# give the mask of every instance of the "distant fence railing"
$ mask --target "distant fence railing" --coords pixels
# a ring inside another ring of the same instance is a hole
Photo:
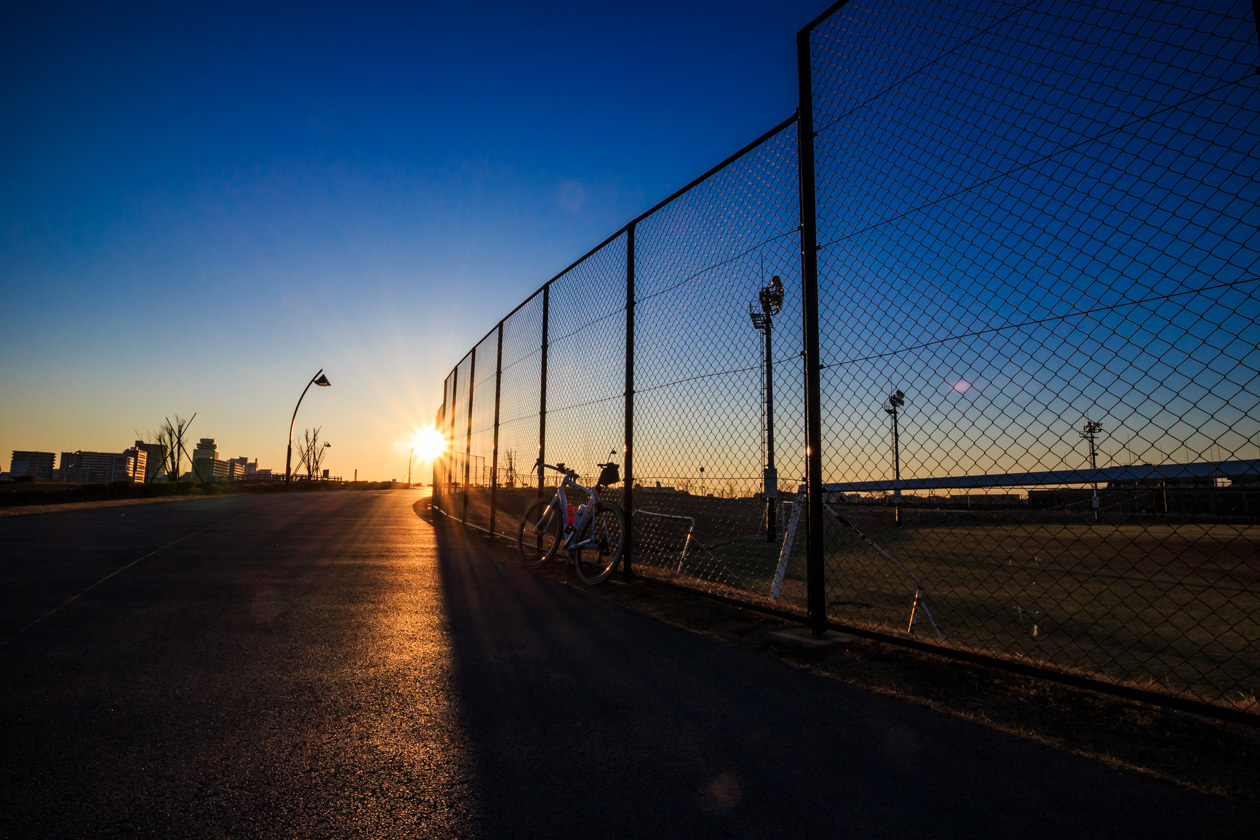
[[[793,117],[631,223],[540,288],[477,343],[447,377],[438,423],[452,444],[434,479],[439,507],[450,516],[493,533],[512,534],[527,503],[550,490],[530,468],[539,454],[594,476],[597,462],[621,460],[634,572],[801,619],[818,632],[832,626],[998,661],[1225,714],[1260,715],[1260,75],[1253,4],[989,3],[857,0],[834,7],[798,35],[801,106]],[[930,608],[931,628],[910,619]]]

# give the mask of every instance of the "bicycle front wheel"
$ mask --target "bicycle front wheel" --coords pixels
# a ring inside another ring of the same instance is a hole
[[[561,543],[562,527],[560,517],[555,507],[546,499],[538,499],[528,507],[518,527],[517,540],[518,557],[524,566],[531,568],[538,568],[544,565],[554,557]]]
[[[580,579],[585,583],[592,585],[601,583],[612,574],[620,560],[625,549],[627,529],[624,514],[617,505],[601,501],[595,508],[591,517],[578,540],[578,544],[590,541],[594,544],[573,552],[575,569]]]

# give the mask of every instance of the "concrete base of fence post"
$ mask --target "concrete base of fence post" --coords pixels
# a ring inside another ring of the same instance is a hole
[[[836,631],[828,631],[822,636],[814,636],[809,627],[797,627],[774,632],[770,634],[772,639],[792,645],[812,649],[824,648],[856,641],[859,637]]]

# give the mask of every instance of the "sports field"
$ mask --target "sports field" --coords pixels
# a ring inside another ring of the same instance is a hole
[[[1228,705],[1254,709],[1260,690],[1260,526],[1147,522],[1098,523],[1015,520],[1018,512],[971,517],[955,512],[914,512],[898,527],[887,509],[838,509],[853,528],[828,515],[825,530],[828,609],[832,621],[897,634],[906,633],[918,587],[928,608],[917,613],[914,636],[944,645],[1044,664],[1063,670]],[[665,574],[694,578],[699,586],[758,601],[768,601],[780,558],[779,547],[756,537],[745,522],[742,539],[715,536],[719,523],[741,519],[730,508],[725,516],[689,511],[697,523],[687,556],[679,563],[678,536],[657,527],[635,559]],[[787,562],[777,606],[803,609],[805,603],[804,538],[799,533]],[[938,640],[929,616],[940,630]]]

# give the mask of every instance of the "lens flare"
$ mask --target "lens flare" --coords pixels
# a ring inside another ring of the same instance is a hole
[[[444,437],[436,430],[432,428],[426,428],[417,430],[411,441],[418,459],[426,461],[432,461],[441,455],[446,450],[446,442]]]

